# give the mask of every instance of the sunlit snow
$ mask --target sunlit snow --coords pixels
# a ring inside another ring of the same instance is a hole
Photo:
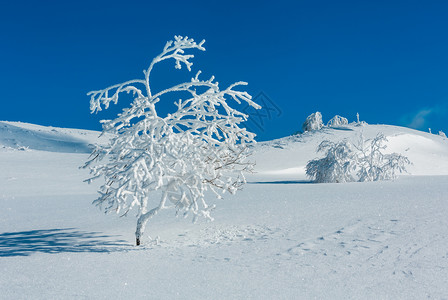
[[[120,218],[114,214],[106,215],[92,205],[99,183],[90,185],[83,182],[89,171],[78,168],[87,160],[92,143],[97,143],[98,132],[38,126],[24,123],[0,122],[0,299],[124,299],[311,299],[443,299],[448,297],[448,138],[400,127],[382,125],[344,126],[320,130],[254,145],[252,160],[256,161],[256,173],[247,175],[248,183],[241,192],[234,196],[227,195],[224,200],[208,199],[218,206],[213,213],[214,222],[201,221],[193,225],[190,219],[174,218],[175,211],[167,210],[153,218],[148,226],[146,244],[141,247],[134,246],[135,219],[133,214]],[[389,140],[388,150],[406,155],[414,164],[408,168],[409,173],[394,181],[336,184],[313,184],[305,177],[304,168],[308,161],[317,157],[315,150],[322,140],[356,139],[361,131],[369,139],[381,131]]]

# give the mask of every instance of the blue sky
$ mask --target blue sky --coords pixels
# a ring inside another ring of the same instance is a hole
[[[205,76],[215,75],[222,86],[241,80],[249,82],[248,91],[270,107],[262,116],[253,116],[257,123],[250,125],[262,140],[283,137],[299,130],[304,119],[313,112],[321,111],[326,122],[337,113],[354,122],[358,111],[362,120],[372,123],[408,126],[426,131],[430,127],[434,131],[442,130],[448,133],[448,1],[312,1],[174,1],[170,2],[154,1],[10,1],[3,3],[0,12],[0,77],[1,99],[0,120],[19,121],[62,127],[100,129],[99,120],[111,118],[128,104],[124,101],[109,111],[90,116],[88,91],[104,88],[113,84],[143,76],[142,71],[174,35],[188,35],[198,40],[205,39],[206,52],[195,52],[193,71],[202,70]],[[154,70],[153,89],[163,89],[176,82],[189,80],[192,75],[174,69],[171,62]]]

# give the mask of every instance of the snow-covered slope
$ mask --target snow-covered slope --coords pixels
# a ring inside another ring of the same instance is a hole
[[[402,127],[383,125],[366,125],[362,126],[349,125],[338,128],[328,128],[303,134],[257,144],[253,158],[256,162],[257,175],[261,178],[273,176],[277,176],[287,179],[305,179],[305,167],[308,161],[317,157],[316,150],[320,142],[324,140],[337,141],[346,139],[354,143],[358,140],[361,134],[367,139],[374,138],[378,133],[382,133],[387,137],[388,141],[386,152],[396,152],[408,157],[413,164],[407,168],[410,175],[448,175],[448,139],[440,136]]]
[[[99,132],[86,130],[58,128],[41,126],[27,123],[17,122],[10,122],[0,121],[0,149],[19,149],[24,150],[29,149],[65,153],[88,153],[92,151],[89,145],[98,141]]]
[[[414,163],[408,169],[410,175],[448,175],[448,139],[440,136],[407,128],[387,125],[366,125],[362,126],[348,125],[341,127],[324,129],[266,142],[257,143],[254,148],[254,153],[251,159],[256,162],[256,175],[261,176],[277,176],[289,178],[303,178],[305,174],[305,166],[308,161],[317,157],[316,150],[320,142],[324,140],[337,141],[343,139],[347,139],[355,143],[362,133],[365,138],[373,138],[379,133],[383,133],[388,139],[388,152],[398,152],[408,157]],[[37,150],[64,153],[91,153],[92,144],[103,143],[107,140],[105,137],[99,138],[100,133],[95,131],[49,127],[25,123],[0,121],[0,149]]]
[[[249,183],[235,196],[216,201],[215,221],[192,224],[189,219],[173,218],[174,211],[163,211],[150,222],[147,232],[153,237],[160,236],[160,243],[149,242],[143,247],[133,247],[136,220],[131,213],[128,217],[106,216],[90,204],[96,196],[96,186],[83,183],[89,172],[79,168],[88,157],[89,145],[97,142],[98,133],[73,129],[50,128],[20,123],[0,122],[0,179],[0,299],[9,299],[245,299],[448,299],[448,220],[448,140],[441,137],[400,127],[376,125],[330,129],[258,144],[254,147],[253,159],[257,161],[256,173],[249,176]],[[308,184],[303,169],[307,161],[316,157],[315,149],[322,139],[355,139],[361,130],[367,138],[382,132],[389,138],[389,149],[407,155],[414,164],[410,169],[411,176],[402,176],[397,181],[338,184]]]

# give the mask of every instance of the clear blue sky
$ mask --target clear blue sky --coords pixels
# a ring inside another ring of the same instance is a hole
[[[62,127],[100,129],[99,120],[113,117],[119,110],[104,111],[97,115],[90,115],[88,91],[103,88],[116,83],[143,76],[142,71],[175,34],[191,36],[197,40],[205,39],[207,52],[196,52],[194,70],[202,70],[205,75],[215,75],[222,86],[240,80],[249,82],[248,90],[254,97],[262,91],[274,105],[254,127],[261,140],[283,137],[299,130],[304,119],[313,111],[321,111],[325,121],[338,113],[354,122],[357,111],[366,122],[407,126],[425,130],[429,127],[434,131],[442,130],[448,133],[448,1],[358,1],[317,1],[166,1],[3,1],[0,11],[0,79],[1,96],[0,120],[19,121]],[[189,80],[192,75],[173,69],[173,63],[168,63],[155,70],[153,81],[154,89],[164,89],[175,80]]]

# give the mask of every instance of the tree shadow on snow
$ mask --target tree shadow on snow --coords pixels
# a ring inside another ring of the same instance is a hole
[[[353,129],[345,127],[330,127],[335,130],[346,131],[353,131]]]
[[[247,182],[249,184],[309,184],[314,183],[313,181],[305,180],[286,180],[282,181],[269,181]]]
[[[105,235],[95,232],[89,232],[79,231],[73,228],[68,228],[64,229],[56,229],[40,230],[0,233],[0,257],[21,256],[28,256],[34,253],[64,253],[87,252],[100,253],[122,251],[129,249],[130,244],[122,240],[112,240],[112,236]]]

